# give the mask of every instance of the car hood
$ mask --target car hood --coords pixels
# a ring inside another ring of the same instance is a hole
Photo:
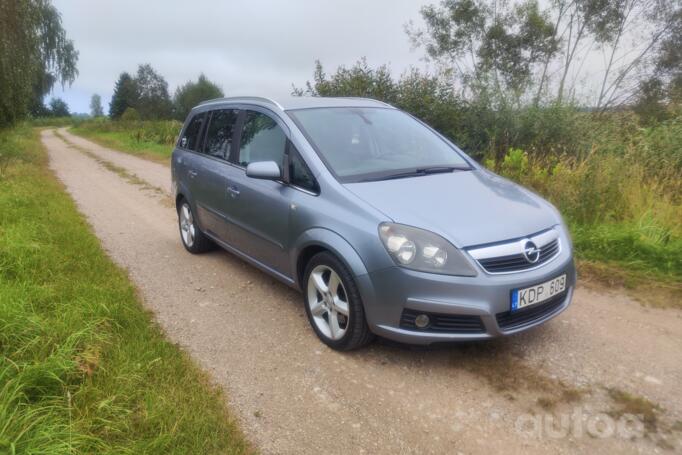
[[[460,248],[523,237],[554,226],[561,222],[549,204],[533,193],[486,170],[477,169],[470,171],[462,171],[372,182],[349,183],[344,186],[360,198],[382,212],[394,222],[423,228],[443,235]]]

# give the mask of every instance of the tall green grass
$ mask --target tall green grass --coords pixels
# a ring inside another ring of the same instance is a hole
[[[102,118],[76,122],[71,132],[85,137],[108,147],[115,148],[134,154],[157,160],[167,161],[171,154],[182,124],[174,120],[166,120],[146,121],[140,120],[128,121],[122,120],[112,121]]]
[[[0,133],[11,138],[3,142],[19,146],[22,153],[18,161],[13,162],[0,182],[0,453],[243,453],[251,451],[226,409],[222,395],[179,348],[167,341],[148,313],[142,307],[125,273],[110,261],[71,200],[46,167],[46,158],[35,131],[25,127]]]
[[[570,225],[578,256],[585,259],[614,262],[628,269],[654,272],[677,281],[682,280],[682,127],[682,116],[651,129],[643,129],[631,124],[624,126],[622,118],[616,118],[618,126],[614,127],[613,118],[604,124],[594,124],[592,146],[586,153],[579,155],[529,153],[520,149],[512,149],[500,160],[488,159],[486,165],[503,175],[533,189],[547,198],[557,206]]]
[[[40,117],[31,119],[31,124],[36,127],[63,127],[72,125],[76,122],[81,121],[75,117],[68,116],[70,117]]]

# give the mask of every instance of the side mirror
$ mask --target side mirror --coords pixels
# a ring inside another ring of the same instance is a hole
[[[274,161],[263,161],[259,162],[253,162],[248,164],[246,168],[246,175],[252,178],[270,180],[278,180],[282,178],[282,173],[279,165]]]

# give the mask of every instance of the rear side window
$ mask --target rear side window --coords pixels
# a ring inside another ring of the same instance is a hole
[[[204,153],[211,156],[227,160],[229,159],[232,147],[232,142],[234,127],[238,117],[239,111],[234,109],[225,109],[213,111],[208,125],[204,147]]]
[[[179,141],[178,146],[190,150],[197,151],[203,124],[205,120],[206,114],[204,113],[199,113],[194,116],[184,131],[182,136]]]
[[[270,161],[274,161],[282,167],[287,137],[284,132],[271,117],[256,111],[247,111],[244,124],[242,131],[240,143],[239,164],[246,167],[250,162]]]
[[[292,144],[290,144],[289,155],[289,180],[292,185],[317,193],[319,189],[317,182],[308,167]]]

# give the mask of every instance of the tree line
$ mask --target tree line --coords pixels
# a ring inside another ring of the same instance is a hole
[[[340,68],[329,77],[318,61],[312,82],[293,90],[295,94],[368,96],[396,103],[437,126],[452,130],[454,124],[473,146],[492,140],[486,130],[496,129],[505,122],[519,123],[518,110],[547,109],[558,112],[565,106],[601,112],[633,107],[644,123],[654,124],[672,116],[671,106],[678,105],[682,97],[682,0],[556,0],[540,3],[536,0],[443,0],[421,8],[422,25],[406,24],[406,31],[411,41],[433,65],[434,70],[428,73],[413,68],[394,78],[387,65],[371,68],[362,59],[352,68]],[[60,15],[49,0],[0,0],[0,127],[27,116],[68,115],[68,107],[62,100],[54,99],[46,107],[42,100],[56,84],[70,85],[77,76],[78,53],[62,28]],[[192,106],[203,100],[223,96],[222,89],[203,75],[179,87],[171,98],[166,80],[150,64],[141,64],[134,73],[123,72],[116,82],[108,114],[112,119],[121,119],[128,110],[130,118],[153,119],[184,118]],[[510,136],[529,134],[517,128],[495,136],[501,149],[515,139]],[[90,108],[93,116],[104,115],[101,97],[93,95]],[[538,129],[542,118],[530,117],[522,126],[527,130]],[[595,55],[600,57],[602,64],[594,65]],[[557,126],[543,124],[542,128],[558,129]],[[470,124],[480,127],[461,131]],[[584,83],[589,73],[592,83]]]
[[[140,64],[134,76],[127,72],[121,73],[115,84],[113,93],[109,108],[109,117],[114,120],[154,120],[175,119],[183,121],[193,107],[203,101],[224,96],[222,89],[215,83],[209,80],[204,74],[200,74],[197,81],[189,81],[176,89],[174,96],[170,98],[167,81],[149,64]],[[90,115],[95,118],[105,116],[101,96],[93,93],[90,103]],[[52,99],[50,112],[55,116],[68,116],[68,108],[57,111],[52,108],[53,103],[66,106],[61,99]]]
[[[391,103],[422,119],[478,157],[491,152],[499,159],[511,148],[518,147],[533,153],[579,153],[587,148],[581,136],[585,126],[578,114],[588,112],[598,116],[624,110],[636,112],[642,126],[650,126],[679,115],[682,98],[682,2],[678,0],[557,0],[540,4],[534,0],[503,2],[492,0],[444,0],[420,9],[424,25],[406,24],[406,32],[414,45],[422,50],[434,69],[428,71],[412,68],[395,77],[387,64],[371,67],[364,58],[350,67],[340,66],[330,75],[317,60],[312,79],[302,87],[293,86],[293,95],[370,97]],[[595,65],[595,56],[601,56],[602,65]],[[592,85],[584,82],[588,74]]]
[[[59,98],[52,98],[46,106],[43,99],[59,83],[62,87],[71,86],[78,74],[77,64],[79,54],[63,28],[60,14],[49,0],[0,0],[0,128],[8,126],[26,117],[63,117],[71,115],[67,102]],[[197,81],[190,81],[176,89],[174,96],[170,97],[166,80],[148,64],[141,64],[134,76],[124,72],[118,77],[109,111],[110,118],[119,119],[128,111],[129,117],[145,119],[183,119],[192,107],[204,100],[223,96],[222,89],[201,74]],[[101,96],[93,93],[90,104],[90,112],[93,117],[104,116]]]
[[[601,111],[634,104],[657,91],[660,103],[679,98],[682,87],[682,3],[678,0],[556,0],[540,3],[536,0],[501,2],[494,0],[442,0],[440,4],[425,6],[420,11],[425,24],[419,27],[409,23],[405,29],[413,44],[424,49],[427,58],[448,73],[461,95],[467,98],[489,97],[493,106],[542,105],[548,103],[577,103]]]
[[[175,118],[183,121],[191,109],[202,101],[225,96],[222,89],[203,74],[199,75],[197,81],[189,81],[177,88],[172,99],[169,94],[168,85],[165,79],[149,64],[140,64],[134,76],[127,72],[121,73],[115,84],[114,90],[109,109],[109,116],[113,119],[137,119],[150,120]]]

